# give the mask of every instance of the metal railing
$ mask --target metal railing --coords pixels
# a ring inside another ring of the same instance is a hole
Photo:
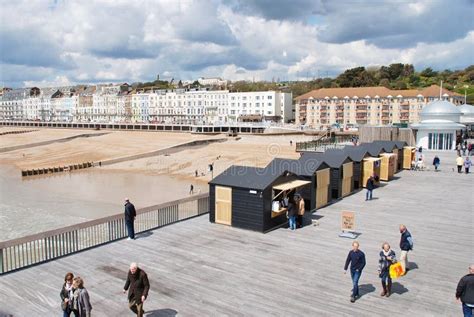
[[[127,237],[127,232],[123,213],[106,217],[32,235],[7,241],[0,242],[0,275],[61,257],[98,246]],[[137,214],[135,222],[135,232],[140,233],[204,214],[209,212],[209,194],[206,193],[137,210]]]
[[[331,148],[340,148],[349,143],[353,140],[353,135],[334,135],[330,136],[326,136],[322,138],[316,140],[304,142],[296,142],[296,152],[303,151],[311,151],[320,152],[326,149]]]

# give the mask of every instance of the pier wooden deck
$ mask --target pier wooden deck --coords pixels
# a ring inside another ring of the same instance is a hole
[[[402,314],[412,316],[461,316],[461,306],[453,299],[457,282],[474,260],[473,251],[473,175],[458,174],[452,171],[454,158],[452,153],[442,158],[442,171],[438,173],[402,171],[399,178],[374,191],[375,201],[364,202],[364,190],[318,211],[313,217],[319,221],[319,226],[309,225],[295,232],[280,228],[265,235],[209,223],[206,215],[159,229],[139,237],[136,241],[121,241],[0,277],[0,314],[10,314],[14,316],[52,316],[60,314],[59,292],[64,274],[69,270],[83,277],[91,297],[94,316],[134,316],[128,309],[126,296],[121,293],[129,263],[137,260],[148,274],[151,284],[149,298],[145,305],[147,316],[392,316]],[[377,275],[377,258],[382,242],[389,241],[399,257],[398,223],[405,223],[413,235],[415,247],[408,257],[414,269],[406,276],[394,281],[393,294],[389,299],[379,297],[380,281]],[[362,250],[366,253],[368,263],[360,281],[362,298],[353,304],[349,302],[351,283],[349,275],[343,275],[343,265],[352,240],[338,238],[341,210],[353,210],[357,212],[356,223]]]

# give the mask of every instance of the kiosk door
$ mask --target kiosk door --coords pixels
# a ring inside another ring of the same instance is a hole
[[[216,186],[215,189],[215,222],[220,224],[231,225],[232,221],[232,189],[228,187]]]

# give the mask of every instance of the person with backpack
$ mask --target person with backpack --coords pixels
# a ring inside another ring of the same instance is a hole
[[[439,171],[438,170],[440,163],[440,158],[436,155],[433,160],[433,164],[435,168],[435,171]]]
[[[395,263],[396,263],[396,259],[395,252],[391,249],[389,244],[386,242],[382,245],[382,249],[379,254],[379,267],[378,272],[381,279],[382,286],[383,290],[379,296],[384,296],[389,297],[391,294],[392,280],[390,276],[390,266]]]
[[[90,317],[92,308],[90,301],[89,295],[84,285],[83,279],[80,277],[75,277],[73,281],[72,289],[72,304],[71,309],[76,317]]]
[[[405,225],[401,224],[399,228],[400,234],[401,232],[400,247],[401,251],[400,256],[400,262],[403,269],[404,275],[409,271],[408,262],[408,252],[413,250],[413,241],[412,237],[410,233],[407,229]]]
[[[64,281],[64,283],[60,292],[61,303],[61,307],[63,311],[63,317],[68,317],[70,316],[72,311],[71,304],[72,304],[70,300],[71,298],[70,294],[71,295],[74,276],[73,273],[68,272],[65,276]]]

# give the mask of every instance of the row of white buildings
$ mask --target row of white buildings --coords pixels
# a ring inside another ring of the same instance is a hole
[[[292,105],[292,94],[278,91],[242,92],[230,92],[226,90],[194,90],[190,89],[158,90],[143,89],[133,90],[125,83],[124,85],[103,85],[79,87],[68,87],[40,89],[35,87],[22,89],[4,90],[0,99],[0,120],[24,120],[74,122],[126,122],[190,124],[222,124],[239,122],[258,121],[288,122],[294,119],[294,109]]]

